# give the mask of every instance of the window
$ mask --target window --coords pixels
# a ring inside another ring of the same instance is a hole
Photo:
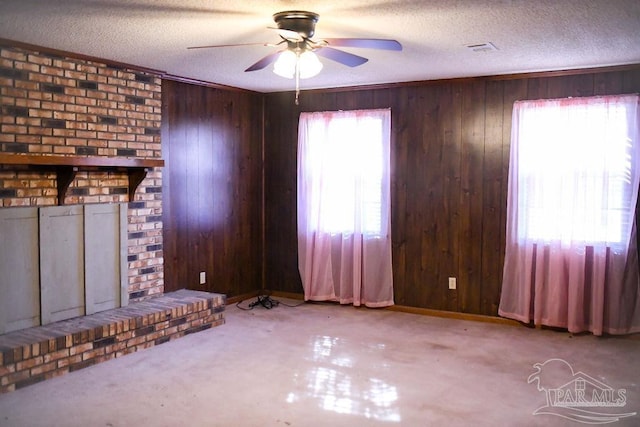
[[[306,300],[329,300],[349,304],[379,307],[393,305],[393,284],[390,221],[390,155],[391,111],[387,109],[302,113],[299,122],[297,188],[298,263]]]
[[[531,101],[516,104],[513,114],[518,114],[516,127],[518,146],[516,164],[511,166],[517,168],[517,200],[520,219],[518,223],[518,240],[550,241],[616,244],[622,242],[628,233],[631,218],[628,214],[631,200],[631,146],[629,136],[629,114],[626,103],[607,101],[603,98],[576,98],[563,100]]]
[[[609,96],[515,102],[513,112],[508,186],[505,255],[499,314],[522,322],[566,328],[571,332],[590,331],[598,336],[603,333],[618,334],[640,331],[640,307],[633,296],[640,295],[637,242],[633,230],[640,178],[639,95],[615,95]]]
[[[314,230],[335,234],[339,233],[348,234],[357,231],[369,235],[381,235],[387,232],[382,220],[388,217],[383,211],[383,192],[384,186],[388,186],[388,170],[389,145],[384,143],[384,137],[389,133],[382,128],[389,122],[379,114],[361,114],[350,112],[311,113],[306,118],[306,136],[304,155],[300,157],[300,167],[304,174],[306,184],[312,191],[308,214],[309,222]]]

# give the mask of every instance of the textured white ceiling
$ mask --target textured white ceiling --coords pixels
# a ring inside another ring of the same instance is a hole
[[[277,33],[266,28],[274,25],[272,14],[286,10],[309,10],[320,14],[314,39],[345,37],[389,38],[398,40],[405,48],[400,52],[347,48],[343,49],[370,59],[360,67],[350,68],[323,58],[324,68],[320,75],[301,82],[303,88],[321,88],[579,68],[640,63],[640,0],[404,0],[388,1],[380,0],[278,1],[238,0],[202,1],[192,0],[1,0],[0,5],[0,38],[22,42],[150,68],[178,76],[262,92],[291,90],[294,82],[277,76],[268,69],[246,73],[245,68],[277,48],[256,45],[209,49],[187,50],[189,46],[225,44],[279,42]],[[499,50],[487,52],[472,52],[466,45],[492,42]]]

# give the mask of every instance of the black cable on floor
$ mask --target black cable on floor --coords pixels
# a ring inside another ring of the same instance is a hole
[[[240,304],[244,301],[239,301],[236,305],[239,309],[247,311],[251,310],[257,306],[261,306],[267,309],[271,309],[276,307],[281,304],[284,306],[292,308],[298,307],[300,305],[304,304],[304,301],[295,305],[289,305],[282,302],[274,299],[267,295],[257,296],[257,300],[249,304],[248,308],[242,307]]]
[[[299,306],[306,303],[305,302],[304,300],[294,305],[289,305],[283,302],[279,301],[277,302],[280,304],[287,307],[294,308]]]

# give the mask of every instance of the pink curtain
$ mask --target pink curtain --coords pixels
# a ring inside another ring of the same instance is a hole
[[[297,186],[298,208],[298,259],[305,300],[328,300],[357,306],[380,307],[393,305],[393,290],[390,225],[390,140],[391,114],[390,109],[302,113],[299,120]]]
[[[636,224],[636,210],[640,172],[638,95],[610,96],[515,102],[513,111],[508,191],[505,259],[499,315],[524,322],[566,328],[571,332],[589,331],[596,335],[640,332],[640,286]]]

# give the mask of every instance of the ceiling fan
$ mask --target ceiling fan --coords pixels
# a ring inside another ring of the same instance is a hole
[[[296,105],[298,100],[299,86],[298,79],[312,77],[320,72],[322,65],[316,55],[326,58],[350,67],[355,67],[366,63],[369,59],[333,47],[363,48],[401,51],[403,46],[397,41],[389,39],[359,38],[331,38],[316,40],[311,39],[315,33],[315,26],[319,19],[319,14],[306,11],[284,11],[273,14],[273,19],[278,27],[268,27],[277,31],[281,39],[278,44],[266,43],[254,43],[200,46],[191,47],[187,49],[196,49],[256,45],[273,46],[271,47],[283,46],[283,48],[265,56],[247,68],[244,72],[250,72],[263,69],[275,62],[274,67],[274,72],[279,75],[290,78],[296,78]]]

